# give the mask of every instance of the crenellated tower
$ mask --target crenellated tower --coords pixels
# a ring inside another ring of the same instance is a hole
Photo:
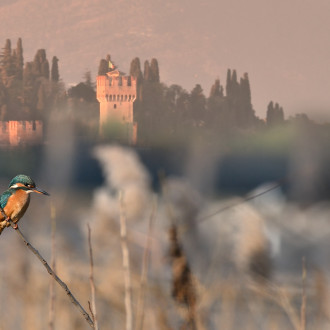
[[[100,133],[103,133],[105,125],[110,122],[114,122],[120,124],[125,131],[128,143],[132,144],[136,144],[137,128],[137,124],[134,120],[133,105],[136,98],[136,79],[131,76],[126,76],[122,74],[116,69],[106,73],[106,75],[101,75],[97,77],[97,98],[100,104]]]

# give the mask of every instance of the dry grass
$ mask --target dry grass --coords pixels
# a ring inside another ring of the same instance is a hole
[[[206,282],[204,277],[195,275],[193,269],[194,260],[186,252],[185,244],[179,234],[176,226],[169,226],[169,240],[158,238],[166,234],[160,226],[151,231],[146,229],[145,234],[127,223],[128,248],[131,253],[130,260],[132,312],[139,310],[139,315],[133,315],[137,320],[144,319],[136,327],[140,329],[171,329],[175,328],[190,329],[235,329],[244,327],[246,329],[305,329],[309,328],[326,329],[329,324],[328,284],[326,274],[319,270],[315,272],[303,270],[301,277],[292,278],[287,275],[276,281],[258,281],[238,270],[225,274],[215,265],[212,269],[212,273]],[[0,329],[44,329],[47,323],[47,304],[49,288],[48,278],[44,270],[25,251],[22,245],[8,229],[1,239],[8,241],[1,246],[15,246],[15,259],[8,253],[3,255],[4,264],[1,268],[0,305],[1,314]],[[109,246],[98,246],[99,237],[92,236],[96,252],[94,263],[99,325],[101,329],[112,329],[125,328],[127,313],[125,306],[125,284],[120,255],[120,240],[119,231],[103,233],[108,236]],[[62,239],[58,246],[56,267],[60,276],[65,280],[81,302],[87,307],[90,293],[88,282],[89,264],[87,256],[82,255],[75,257],[75,249],[69,241],[64,243]],[[79,329],[88,328],[84,320],[71,306],[67,298],[62,292],[55,288],[54,322],[59,329]],[[144,297],[143,308],[138,309],[141,286],[141,270],[145,257],[145,245],[147,240],[152,253],[149,266],[151,271],[144,281]],[[169,250],[169,258],[165,255]]]
[[[136,204],[131,210],[128,196],[122,200],[122,207],[118,199],[118,190],[138,193],[138,186],[143,190],[143,203],[150,199],[151,192],[137,171],[133,178],[127,175],[118,176],[115,193],[107,186],[96,192],[91,203],[88,196],[69,193],[66,202],[56,206],[56,271],[87,311],[90,298],[90,258],[88,253],[88,240],[84,218],[90,223],[93,235],[93,276],[99,329],[123,329],[128,326],[137,329],[272,329],[326,329],[330,327],[329,306],[329,289],[327,267],[314,267],[312,256],[307,256],[302,268],[296,272],[272,263],[271,257],[263,227],[267,219],[249,205],[226,211],[211,221],[197,224],[196,220],[202,206],[192,188],[182,183],[168,185],[168,189],[176,189],[175,193],[168,191],[166,197],[157,195],[157,207],[151,202],[142,204],[150,207],[143,212]],[[24,246],[10,227],[0,236],[0,329],[44,330],[49,321],[49,278],[44,268]],[[49,260],[55,237],[51,238],[51,221],[40,222],[49,217],[49,205],[41,205],[40,209],[32,208],[20,223],[20,228],[44,256]],[[90,328],[85,320],[73,307],[63,290],[55,285],[51,298],[52,304],[51,311],[52,329],[68,330]],[[287,236],[286,243],[292,242],[297,245],[286,247],[286,255],[298,245],[296,237],[300,232],[297,228],[295,235]],[[293,230],[295,219],[290,212],[291,222],[284,227],[287,235]],[[289,261],[301,265],[301,258],[292,254]],[[203,211],[210,211],[213,206],[205,205]],[[315,226],[312,234],[318,238]],[[137,177],[139,183],[132,188]],[[318,224],[315,216],[313,224]],[[125,255],[124,265],[122,251]]]

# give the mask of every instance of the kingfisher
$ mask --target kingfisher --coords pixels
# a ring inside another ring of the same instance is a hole
[[[16,229],[17,227],[17,222],[22,218],[26,211],[29,205],[30,201],[30,193],[33,192],[50,196],[47,192],[37,187],[34,181],[28,176],[23,174],[19,174],[14,177],[11,181],[7,190],[0,195],[0,234],[2,233],[3,229],[10,226],[9,220],[12,220],[15,224]]]

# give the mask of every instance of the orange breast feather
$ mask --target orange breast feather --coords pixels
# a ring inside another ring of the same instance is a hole
[[[26,192],[21,190],[17,190],[14,194],[10,196],[4,209],[6,215],[10,217],[14,222],[18,222],[20,219],[24,214],[26,210],[29,205],[30,200],[30,196]]]

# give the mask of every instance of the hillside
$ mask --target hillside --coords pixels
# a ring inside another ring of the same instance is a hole
[[[318,0],[318,5],[308,1],[302,3],[296,0],[289,3],[270,3],[259,0],[227,2],[209,1],[170,1],[137,0],[129,1],[115,0],[108,2],[99,0],[87,1],[68,1],[60,0],[56,2],[36,0],[3,0],[0,4],[0,45],[4,45],[6,39],[10,38],[13,44],[22,36],[25,60],[32,60],[37,49],[46,48],[49,59],[55,54],[60,60],[60,74],[66,84],[80,82],[85,71],[90,69],[94,76],[100,59],[109,53],[123,71],[129,70],[129,65],[132,59],[137,56],[143,61],[155,57],[159,61],[162,81],[168,84],[177,83],[189,91],[198,83],[202,85],[205,95],[209,94],[210,87],[217,77],[224,83],[227,68],[236,69],[241,77],[247,71],[251,79],[252,95],[252,102],[258,115],[264,118],[267,104],[271,100],[281,103],[288,114],[313,110],[319,112],[330,107],[328,96],[329,80],[325,68],[329,67],[328,44],[329,21],[327,16],[330,4],[322,0]]]

